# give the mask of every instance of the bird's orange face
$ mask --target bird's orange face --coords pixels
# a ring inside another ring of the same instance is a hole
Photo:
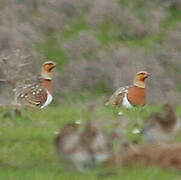
[[[151,75],[145,71],[141,71],[136,74],[136,79],[140,81],[143,81]]]
[[[43,66],[43,67],[46,72],[51,72],[52,69],[56,67],[56,64],[52,61],[48,61],[44,63]]]

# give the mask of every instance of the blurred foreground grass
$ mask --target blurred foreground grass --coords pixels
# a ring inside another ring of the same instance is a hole
[[[3,118],[3,112],[1,113],[0,118],[0,179],[5,180],[57,180],[59,179],[64,180],[69,179],[74,180],[80,179],[84,180],[86,178],[87,180],[96,179],[120,179],[153,180],[181,179],[181,174],[177,171],[172,170],[166,171],[158,168],[150,167],[125,168],[103,167],[95,168],[82,174],[75,171],[63,163],[61,159],[58,158],[53,145],[53,141],[56,135],[56,133],[61,127],[65,123],[79,120],[80,121],[106,119],[110,121],[110,124],[120,118],[116,113],[120,110],[116,109],[103,107],[96,107],[95,111],[91,112],[83,103],[79,103],[75,105],[52,106],[42,111],[38,111],[24,110],[22,113],[22,117],[18,117],[14,119],[7,118]],[[135,126],[139,127],[143,122],[145,117],[154,111],[158,111],[161,107],[157,106],[150,106],[152,107],[139,108],[128,110],[122,109],[122,111],[130,117],[131,124],[130,129],[130,138],[139,139],[138,135],[131,135],[131,131]],[[181,113],[180,107],[176,113]]]

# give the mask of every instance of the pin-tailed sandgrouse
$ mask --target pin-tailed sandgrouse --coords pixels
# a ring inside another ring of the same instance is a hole
[[[142,106],[146,104],[146,83],[145,81],[148,76],[150,76],[150,74],[145,71],[141,71],[137,73],[134,79],[133,84],[134,85],[130,86],[121,87],[116,91],[113,94],[110,98],[106,105],[115,106],[122,106],[127,107],[138,106]]]
[[[39,109],[41,109],[45,107],[49,104],[50,104],[53,98],[52,94],[53,94],[51,81],[52,79],[52,70],[56,65],[55,63],[51,61],[47,61],[42,65],[41,76],[39,81],[35,83],[31,84],[25,85],[16,89],[15,92],[15,99],[16,103],[21,105],[24,106],[35,107]]]

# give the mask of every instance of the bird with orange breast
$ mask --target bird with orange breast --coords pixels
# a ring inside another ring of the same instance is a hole
[[[106,104],[106,105],[115,106],[123,106],[129,108],[129,107],[138,106],[144,106],[146,103],[146,84],[145,80],[151,75],[145,71],[141,71],[136,74],[136,75],[133,82],[133,85],[131,86],[120,87],[117,91],[115,91]]]
[[[41,74],[40,80],[32,84],[25,85],[17,88],[15,90],[15,100],[16,104],[23,106],[26,106],[41,109],[45,107],[51,103],[53,99],[52,80],[52,70],[55,68],[56,64],[52,61],[47,61],[42,65]]]

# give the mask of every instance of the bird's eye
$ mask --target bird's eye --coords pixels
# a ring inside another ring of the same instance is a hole
[[[53,63],[48,63],[45,65],[51,66],[52,64]]]

